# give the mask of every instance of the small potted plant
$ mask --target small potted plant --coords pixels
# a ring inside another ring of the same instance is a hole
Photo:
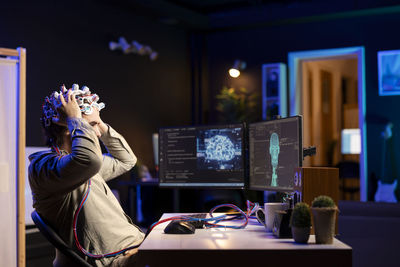
[[[315,198],[312,202],[311,209],[313,216],[313,222],[315,234],[316,242],[318,244],[332,244],[335,231],[335,227],[336,217],[338,209],[335,203],[331,197],[322,195]]]
[[[293,238],[296,243],[301,243],[306,244],[308,241],[310,235],[311,223],[311,219],[310,208],[308,204],[302,202],[298,202],[295,206],[292,212],[292,214],[290,220],[290,224]]]

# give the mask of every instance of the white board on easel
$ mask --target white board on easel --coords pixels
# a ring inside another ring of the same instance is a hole
[[[5,56],[0,58],[0,168],[0,213],[2,217],[0,221],[1,242],[0,243],[0,266],[14,266],[25,267],[25,220],[24,216],[25,210],[24,194],[25,174],[25,105],[25,49],[21,48],[17,50],[11,49],[0,48],[0,55]]]

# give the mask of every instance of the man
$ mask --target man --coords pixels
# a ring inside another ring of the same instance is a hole
[[[112,128],[101,120],[99,111],[104,107],[104,103],[97,103],[99,97],[91,92],[86,86],[79,90],[79,85],[73,85],[73,88],[68,90],[62,85],[60,93],[54,92],[50,97],[46,97],[43,107],[42,124],[47,137],[47,143],[52,150],[30,154],[29,179],[33,197],[33,206],[58,232],[65,242],[73,248],[90,263],[97,266],[117,266],[132,265],[136,258],[134,254],[137,250],[131,249],[119,254],[102,257],[101,255],[118,251],[140,244],[144,238],[144,234],[123,211],[119,203],[105,182],[130,170],[136,164],[136,158],[125,139]],[[54,266],[75,266],[62,254],[56,250],[56,258],[53,262]],[[102,155],[99,138],[107,149],[108,153]],[[76,226],[76,237],[74,232]]]

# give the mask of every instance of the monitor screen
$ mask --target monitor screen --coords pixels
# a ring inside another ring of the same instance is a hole
[[[264,190],[290,192],[294,187],[294,168],[302,166],[303,155],[302,138],[302,116],[296,116],[287,118],[256,123],[249,124],[249,166],[250,170],[249,177],[249,188],[253,190]]]
[[[243,124],[232,124],[230,125],[177,127],[173,128],[162,128],[159,132],[159,179],[161,187],[205,187],[238,188],[243,188],[245,179],[244,127]]]
[[[341,153],[344,154],[360,154],[361,152],[361,140],[360,129],[343,129],[341,133]]]

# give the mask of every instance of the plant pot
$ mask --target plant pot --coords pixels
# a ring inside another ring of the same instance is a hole
[[[313,216],[313,222],[315,234],[316,244],[332,244],[335,232],[336,215],[338,211],[337,207],[324,207],[320,208],[312,207],[311,209]]]
[[[308,243],[308,240],[310,235],[310,231],[311,227],[300,227],[292,226],[291,229],[293,238],[296,243],[300,243],[304,244]]]
[[[273,227],[272,231],[275,236],[279,238],[292,238],[292,234],[290,226],[290,218],[292,210],[293,209],[289,209],[285,211],[280,210],[276,211],[275,210],[275,215],[274,220]]]

